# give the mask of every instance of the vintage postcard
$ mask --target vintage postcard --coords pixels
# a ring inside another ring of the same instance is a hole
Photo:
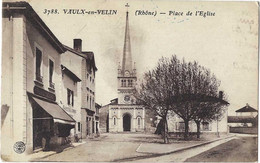
[[[24,1],[6,0],[2,1],[1,109],[1,161],[68,162],[258,162],[258,63],[259,45],[258,40],[259,6],[258,2],[225,2],[153,0],[148,1],[140,0],[127,1],[115,0],[48,0],[44,1],[32,0]]]

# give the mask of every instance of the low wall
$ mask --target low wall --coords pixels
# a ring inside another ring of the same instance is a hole
[[[258,128],[256,127],[230,127],[230,133],[237,133],[252,134],[257,134],[258,132]]]

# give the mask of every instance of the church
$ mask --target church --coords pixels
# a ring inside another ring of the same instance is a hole
[[[118,98],[111,100],[111,103],[102,107],[100,110],[100,128],[101,132],[133,132],[144,131],[145,127],[145,107],[136,104],[136,100],[133,95],[134,87],[137,80],[136,74],[136,70],[133,66],[131,51],[131,46],[130,39],[128,11],[126,13],[126,18],[125,35],[123,53],[122,61],[122,65],[119,63],[117,79],[118,85],[117,83]]]

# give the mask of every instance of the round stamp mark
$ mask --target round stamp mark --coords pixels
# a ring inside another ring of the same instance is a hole
[[[13,147],[14,151],[19,154],[23,153],[25,150],[25,143],[21,141],[19,141],[15,143]]]

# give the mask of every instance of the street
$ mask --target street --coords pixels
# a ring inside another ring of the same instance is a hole
[[[143,139],[139,137],[144,135],[140,134],[102,134],[101,137],[95,140],[91,140],[84,144],[77,147],[51,156],[46,158],[35,160],[38,161],[71,161],[75,162],[84,161],[97,161],[101,162],[108,161],[113,161],[117,159],[122,159],[127,157],[131,157],[142,156],[146,154],[138,153],[135,151],[141,143],[142,142],[139,141]],[[144,137],[144,142],[146,138]]]
[[[257,137],[238,137],[238,139],[235,139],[228,142],[220,145],[200,154],[196,156],[190,158],[185,161],[189,162],[255,162],[258,160],[257,157],[258,149],[257,151],[258,143]]]
[[[257,151],[256,149],[257,145],[255,144],[256,138],[238,137],[230,137],[223,139],[207,144],[201,146],[195,147],[188,149],[175,152],[169,152],[161,153],[157,151],[161,151],[159,150],[167,151],[167,148],[171,146],[176,148],[184,146],[188,146],[188,144],[198,144],[203,142],[182,142],[169,144],[165,145],[160,143],[161,139],[160,136],[151,134],[136,133],[132,134],[128,133],[116,133],[114,134],[110,133],[106,133],[95,139],[89,140],[84,144],[83,144],[71,149],[62,151],[59,153],[49,156],[32,160],[35,161],[66,161],[80,162],[84,161],[93,162],[108,162],[112,161],[119,162],[129,161],[142,162],[182,162],[186,161],[190,162],[195,161],[226,161],[239,160],[238,154],[239,155],[244,158],[243,161],[253,161],[257,159]],[[144,152],[139,148],[143,145],[149,145],[152,147],[156,148],[150,150],[154,153]],[[231,159],[227,156],[233,156],[237,159]],[[246,149],[242,151],[236,150],[239,148],[240,149]],[[224,152],[226,154],[220,154]]]

